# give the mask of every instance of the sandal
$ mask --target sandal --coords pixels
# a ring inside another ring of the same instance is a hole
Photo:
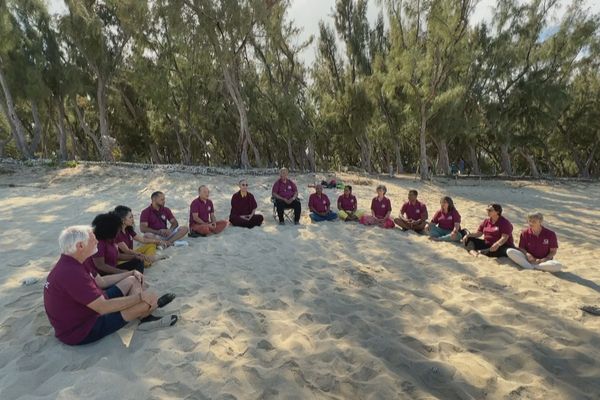
[[[158,319],[150,321],[143,321],[139,323],[137,330],[148,331],[161,328],[169,327],[175,325],[178,320],[177,315],[168,315]]]
[[[172,302],[176,297],[176,295],[172,293],[167,293],[160,297],[157,301],[158,308],[162,308]]]

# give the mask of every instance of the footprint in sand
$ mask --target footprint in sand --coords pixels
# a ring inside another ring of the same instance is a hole
[[[252,333],[257,334],[262,334],[266,333],[266,325],[265,318],[260,318],[249,312],[240,310],[234,308],[230,308],[225,312],[228,317],[236,324],[242,327],[249,329]]]
[[[257,349],[268,351],[274,350],[274,346],[268,341],[264,339],[262,339],[256,344]]]
[[[274,311],[281,310],[286,310],[289,306],[288,304],[279,299],[273,299],[259,307],[261,309]]]

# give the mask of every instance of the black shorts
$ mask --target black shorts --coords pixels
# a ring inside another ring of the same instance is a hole
[[[79,345],[88,344],[99,340],[106,336],[115,332],[125,326],[127,323],[122,317],[120,312],[111,313],[99,316],[90,332],[82,342],[78,343]],[[105,295],[110,299],[111,298],[123,297],[123,293],[115,284],[104,291]]]

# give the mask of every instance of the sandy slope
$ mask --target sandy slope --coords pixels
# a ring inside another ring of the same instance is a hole
[[[188,207],[199,184],[209,184],[218,216],[226,218],[237,178],[127,169],[82,166],[68,170],[24,169],[0,176],[0,399],[143,399],[166,398],[209,399],[302,399],[321,398],[344,399],[597,399],[600,395],[600,318],[581,314],[577,307],[585,303],[600,304],[600,274],[597,263],[600,185],[580,183],[565,184],[440,181],[423,185],[409,177],[382,180],[387,186],[396,215],[409,187],[419,189],[432,214],[442,194],[452,195],[467,227],[474,229],[485,215],[485,204],[495,200],[505,205],[505,216],[514,222],[516,239],[529,210],[538,209],[546,214],[547,224],[559,233],[559,259],[569,268],[558,275],[516,269],[506,261],[470,258],[459,246],[433,243],[417,235],[336,222],[311,225],[304,209],[302,227],[275,225],[269,198],[273,176],[253,177],[250,183],[267,223],[260,229],[229,228],[219,237],[189,239],[191,247],[166,250],[171,257],[147,271],[147,280],[159,291],[175,291],[179,297],[169,309],[178,309],[182,319],[175,328],[149,333],[135,332],[135,324],[98,343],[78,348],[64,346],[55,339],[44,312],[42,298],[43,280],[57,258],[56,236],[65,225],[89,223],[95,214],[123,203],[133,208],[137,218],[153,190],[165,190],[168,204],[182,223],[187,223]],[[353,181],[360,207],[367,209],[379,178],[367,179],[343,174],[345,181]],[[314,175],[296,176],[305,201]],[[38,284],[22,287],[19,280],[32,275],[43,279]],[[327,190],[334,203],[338,192]]]

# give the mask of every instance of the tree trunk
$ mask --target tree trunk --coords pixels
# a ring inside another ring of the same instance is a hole
[[[471,145],[467,148],[469,148],[469,156],[471,164],[471,169],[473,174],[477,175],[481,175],[481,172],[478,160],[477,153],[475,146]]]
[[[15,140],[18,149],[24,158],[32,158],[32,155],[27,144],[26,130],[16,112],[14,101],[11,93],[3,73],[2,67],[3,67],[2,59],[0,56],[0,85],[2,87],[6,104],[1,105],[11,127],[12,134]]]
[[[504,173],[508,176],[512,176],[513,174],[512,166],[509,151],[509,145],[506,143],[500,145],[501,155],[501,166]]]
[[[523,156],[529,165],[531,174],[533,178],[538,179],[540,176],[534,157],[526,152],[524,149],[519,149],[520,154]]]
[[[366,134],[359,139],[359,143],[361,154],[361,163],[362,167],[366,172],[371,173],[372,171],[371,152],[372,154],[371,144],[369,139]]]
[[[438,154],[439,166],[442,170],[443,174],[447,175],[451,175],[450,165],[448,151],[447,143],[445,139],[440,139],[435,142],[437,146],[438,150]]]
[[[64,107],[63,97],[59,96],[55,98],[55,105],[57,109],[57,124],[58,136],[59,152],[59,156],[61,161],[65,161],[68,159],[67,138],[67,132],[65,124],[66,115]]]
[[[291,139],[286,139],[287,148],[288,152],[289,163],[289,168],[293,170],[297,169],[297,164],[295,158],[293,154],[292,144],[291,143]]]
[[[34,122],[33,133],[34,131],[33,138],[30,145],[30,153],[33,154],[37,151],[39,146],[42,139],[42,127],[41,120],[39,114],[39,110],[36,102],[33,99],[31,102],[31,110]]]
[[[234,73],[229,66],[223,68],[223,72],[225,85],[238,111],[240,122],[240,134],[238,142],[238,151],[242,168],[250,168],[251,166],[248,156],[248,146],[252,148],[254,155],[256,164],[261,165],[260,155],[258,150],[252,141],[248,123],[246,106],[239,89],[239,83]]]
[[[427,124],[426,105],[423,103],[421,106],[420,114],[421,118],[420,127],[419,141],[420,153],[420,176],[421,180],[425,180],[429,179],[429,175],[427,158],[426,143],[426,132]]]
[[[85,120],[85,118],[81,110],[74,99],[74,105],[76,113],[77,118],[81,128],[84,132],[93,142],[102,160],[102,154],[103,150],[100,142],[96,135],[94,134],[89,126]]]
[[[396,174],[400,174],[404,173],[404,171],[402,159],[401,148],[399,142],[396,142],[395,147],[396,168]]]
[[[307,148],[307,156],[309,163],[311,173],[312,172],[316,172],[316,166],[315,151],[313,142],[309,139],[307,139],[307,144],[306,142]]]
[[[100,132],[101,154],[102,160],[108,162],[115,162],[114,156],[112,151],[116,140],[110,136],[109,130],[107,97],[106,90],[107,89],[105,81],[101,76],[98,76],[97,81],[97,93],[98,113]]]

